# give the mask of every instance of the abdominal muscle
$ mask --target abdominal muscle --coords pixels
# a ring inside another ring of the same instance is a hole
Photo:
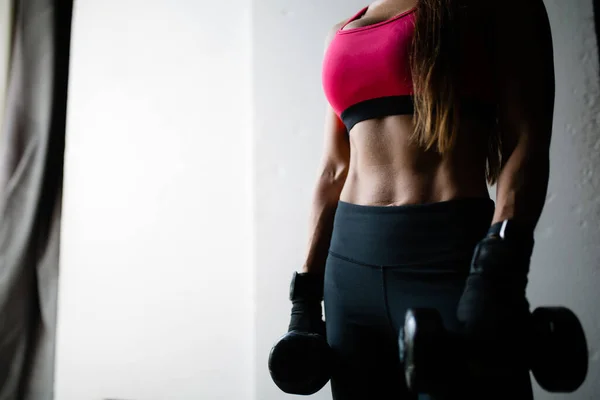
[[[426,151],[408,139],[413,128],[413,116],[401,115],[364,121],[354,126],[349,133],[350,143],[350,164],[345,184],[340,197],[341,201],[360,205],[393,206],[439,202],[468,197],[489,197],[485,176],[485,163],[487,134],[484,127],[475,122],[463,120],[454,148],[447,154],[441,155],[432,150]]]

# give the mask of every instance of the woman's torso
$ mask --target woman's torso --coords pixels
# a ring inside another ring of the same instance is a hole
[[[437,202],[466,197],[489,197],[488,193],[485,173],[487,148],[490,123],[466,115],[461,117],[461,123],[456,142],[452,150],[442,155],[432,150],[427,152],[409,139],[413,130],[413,115],[392,115],[364,120],[354,125],[349,132],[350,152],[350,161],[349,170],[340,200],[350,203],[365,205],[398,205]],[[391,20],[398,15],[414,8],[417,2],[404,0],[384,0],[371,5],[366,15],[345,25],[341,31],[345,40],[352,40],[352,30]],[[361,32],[357,29],[361,35],[378,34],[377,30],[392,24],[384,24]]]
[[[352,130],[350,137],[351,156],[348,174],[340,199],[346,202],[365,205],[396,205],[430,203],[466,197],[489,197],[485,177],[486,131],[476,123],[469,123],[462,127],[459,134],[463,140],[458,140],[453,150],[442,156],[433,151],[424,151],[408,140],[412,127],[412,117],[404,115],[385,117],[379,120],[370,120],[359,123]]]

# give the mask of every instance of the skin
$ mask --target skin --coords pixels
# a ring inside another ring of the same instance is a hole
[[[408,140],[413,124],[411,115],[392,116],[360,122],[348,133],[332,109],[328,106],[325,121],[323,155],[314,192],[309,230],[308,250],[302,272],[323,274],[332,231],[334,216],[338,201],[364,205],[391,206],[437,202],[467,197],[489,197],[485,175],[485,164],[487,131],[475,121],[463,118],[456,145],[452,151],[442,156],[432,151],[426,152]],[[498,95],[499,109],[498,118],[503,144],[503,164],[497,184],[496,210],[491,224],[507,219],[514,219],[534,229],[542,212],[546,196],[549,177],[549,155],[554,107],[554,72],[552,38],[546,10],[542,0],[504,0],[490,2],[497,44],[495,79],[500,89]],[[363,17],[347,25],[344,30],[373,24],[390,18],[415,6],[415,1],[383,0],[372,4]],[[327,46],[345,21],[333,27],[325,42]]]

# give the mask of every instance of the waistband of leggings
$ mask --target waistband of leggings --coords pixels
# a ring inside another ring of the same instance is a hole
[[[363,206],[340,201],[337,208],[330,246],[331,253],[365,265],[382,266],[430,266],[448,263],[469,262],[476,243],[484,237],[491,224],[495,206],[490,198],[465,198],[441,202],[412,205],[394,206]]]

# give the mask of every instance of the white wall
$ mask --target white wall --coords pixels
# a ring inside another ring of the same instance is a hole
[[[95,400],[107,398],[139,400],[253,399],[253,237],[251,231],[251,127],[250,2],[246,0],[219,2],[184,0],[78,0],[75,5],[67,142],[63,223],[56,384],[56,400]]]
[[[332,25],[356,12],[367,3],[359,0],[302,1],[271,0],[224,2],[114,0],[103,2],[81,0],[76,3],[74,33],[63,230],[56,398],[82,400],[109,397],[136,399],[242,399],[275,400],[288,398],[272,384],[266,367],[270,346],[286,329],[289,319],[288,286],[291,273],[301,265],[305,249],[310,198],[321,150],[325,101],[319,80],[325,34]],[[549,199],[540,224],[529,293],[533,305],[565,304],[580,314],[593,350],[589,379],[577,394],[565,396],[538,392],[538,399],[593,399],[599,394],[597,344],[600,339],[600,324],[596,307],[600,260],[599,134],[598,67],[593,33],[591,0],[546,0],[554,33],[557,82],[556,114]],[[328,387],[311,398],[323,400],[331,398]]]

